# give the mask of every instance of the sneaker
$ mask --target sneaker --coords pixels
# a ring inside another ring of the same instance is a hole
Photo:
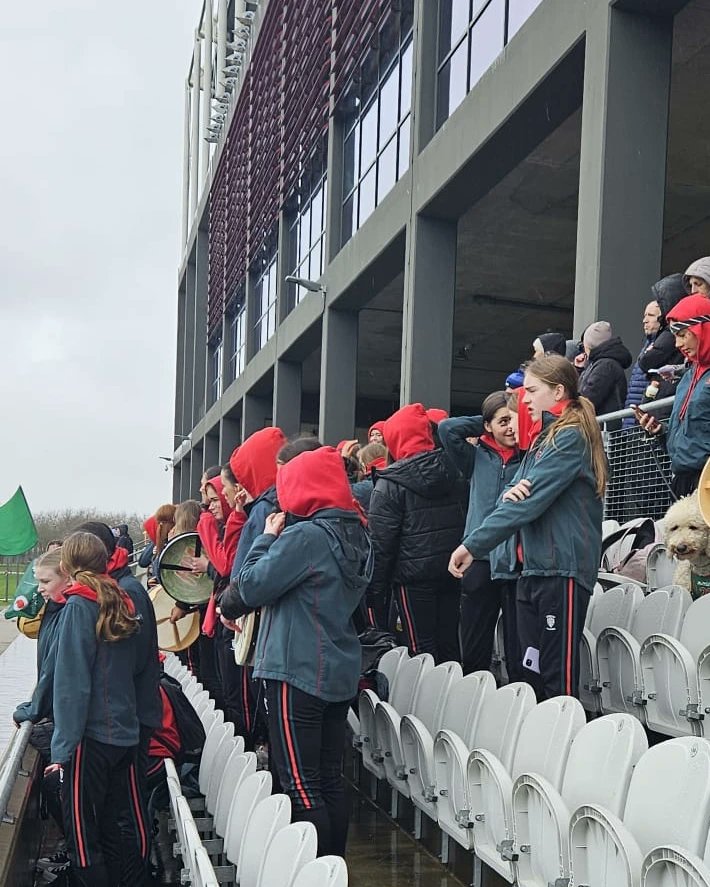
[[[50,884],[54,887],[62,887],[69,884],[69,876],[70,864],[68,860],[64,863],[45,870],[43,876],[43,883]]]
[[[39,858],[36,865],[37,869],[41,871],[45,871],[68,863],[68,855],[66,850],[60,850],[50,856]]]

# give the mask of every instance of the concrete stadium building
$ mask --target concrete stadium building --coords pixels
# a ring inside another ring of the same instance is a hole
[[[705,111],[710,90],[710,3],[703,0],[242,0],[204,0],[186,85],[183,249],[179,271],[174,463],[175,502],[195,493],[203,467],[222,462],[245,436],[268,424],[316,431],[328,444],[353,435],[408,401],[469,412],[531,353],[532,338],[548,329],[576,335],[593,319],[609,319],[634,354],[641,344],[640,318],[653,281],[710,252],[710,118]]]

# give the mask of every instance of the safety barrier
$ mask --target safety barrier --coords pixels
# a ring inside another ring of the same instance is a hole
[[[29,720],[22,723],[16,732],[11,738],[0,766],[0,821],[13,823],[14,819],[7,815],[7,809],[28,743],[31,736],[32,724]]]
[[[649,437],[637,423],[623,427],[624,419],[634,419],[634,412],[629,408],[596,417],[602,429],[604,444],[610,468],[610,477],[604,503],[604,517],[622,523],[640,517],[662,518],[672,501],[670,460],[665,450]],[[665,426],[675,398],[671,397],[642,405],[642,409],[658,418]]]

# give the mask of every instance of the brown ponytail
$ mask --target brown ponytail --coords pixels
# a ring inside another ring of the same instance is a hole
[[[556,435],[566,428],[578,428],[583,437],[590,456],[591,465],[596,481],[596,493],[602,499],[606,489],[608,474],[608,466],[601,433],[593,404],[586,398],[579,394],[577,372],[573,365],[564,357],[554,354],[548,354],[533,360],[526,368],[526,372],[533,375],[543,383],[551,387],[562,386],[570,403],[560,416],[546,430],[542,443],[554,446]]]
[[[156,539],[154,557],[159,556],[168,541],[170,531],[174,528],[175,518],[176,506],[172,504],[164,504],[159,507],[155,513],[156,529]]]
[[[62,545],[61,554],[62,566],[77,583],[88,587],[96,592],[99,611],[96,627],[96,635],[98,639],[113,642],[129,637],[137,630],[137,621],[130,611],[122,593],[115,581],[109,578],[106,574],[108,555],[103,543],[98,537],[86,532],[75,532],[68,537]]]

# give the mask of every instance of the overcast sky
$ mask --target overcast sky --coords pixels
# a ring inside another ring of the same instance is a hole
[[[89,0],[4,3],[0,33],[0,82],[4,83],[0,145],[0,371],[3,423],[0,438],[0,502],[21,483],[33,511],[84,506],[149,513],[170,497],[171,477],[157,457],[171,454],[176,326],[176,280],[179,257],[184,83],[201,3],[197,0],[125,0],[110,5]]]

